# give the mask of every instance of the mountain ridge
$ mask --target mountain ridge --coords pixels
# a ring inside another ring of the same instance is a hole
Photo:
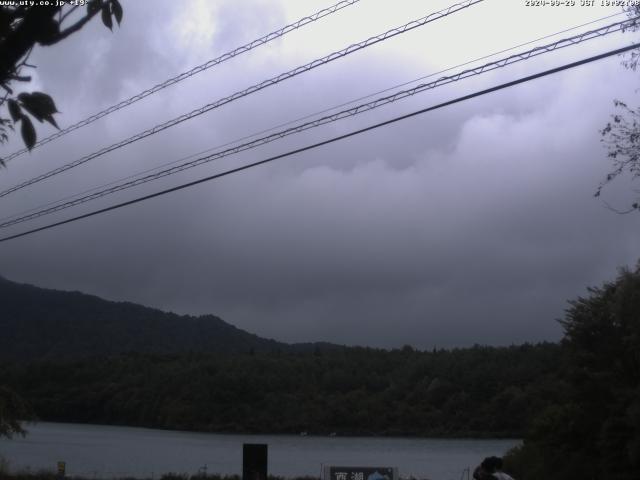
[[[313,349],[320,345],[324,348],[339,348],[339,346],[323,342],[313,343],[290,344],[259,336],[241,329],[212,314],[197,316],[176,314],[126,301],[112,301],[77,291],[68,291],[49,289],[11,281],[0,275],[0,303],[2,310],[0,317],[0,360],[52,360],[107,356],[129,353],[157,353],[166,354],[191,352],[228,353],[275,351],[305,351]]]

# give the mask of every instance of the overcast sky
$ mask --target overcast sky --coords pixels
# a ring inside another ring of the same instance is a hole
[[[432,112],[396,124],[180,192],[27,237],[0,244],[0,274],[12,280],[50,288],[82,291],[109,299],[135,302],[179,313],[214,314],[250,332],[288,342],[321,341],[387,347],[409,344],[420,348],[507,344],[560,339],[559,323],[569,299],[586,293],[586,287],[614,278],[618,267],[634,265],[640,256],[640,217],[614,214],[592,195],[611,166],[598,134],[614,110],[614,97],[639,105],[638,74],[622,69],[619,56]],[[620,11],[599,7],[527,7],[524,0],[490,0],[237,101],[0,200],[0,216],[5,217],[209,149],[274,126]],[[111,33],[98,19],[61,44],[35,51],[31,61],[38,66],[28,90],[44,90],[56,98],[59,125],[67,126],[159,82],[329,5],[332,0],[279,0],[207,1],[121,0],[125,11],[122,26]],[[448,1],[366,0],[183,82],[10,162],[0,173],[0,188],[4,189],[122,139],[348,45],[448,6]],[[29,223],[2,230],[2,236],[89,211],[299,147],[526,75],[630,43],[635,34],[616,34],[431,91],[394,104]],[[634,192],[627,178],[605,188],[604,198],[614,206],[627,207]],[[625,18],[621,15],[560,35],[556,39]],[[1,149],[6,154],[22,146],[17,138]],[[54,131],[38,124],[40,138]],[[549,38],[510,53],[554,40]]]

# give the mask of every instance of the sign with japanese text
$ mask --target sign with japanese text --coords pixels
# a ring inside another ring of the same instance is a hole
[[[389,467],[344,467],[330,466],[324,468],[324,480],[397,480],[397,468]]]

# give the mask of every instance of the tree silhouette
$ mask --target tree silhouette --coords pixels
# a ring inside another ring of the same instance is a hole
[[[21,136],[27,148],[32,149],[38,139],[32,120],[45,121],[56,127],[58,127],[53,115],[58,112],[54,100],[45,93],[37,92],[14,94],[14,82],[29,82],[32,77],[23,73],[25,69],[34,68],[28,62],[29,56],[36,45],[45,46],[54,45],[77,32],[99,13],[106,28],[113,29],[113,18],[119,25],[124,12],[118,0],[89,0],[73,5],[68,2],[64,5],[38,5],[30,6],[24,5],[0,6],[0,86],[5,93],[0,99],[0,107],[6,106],[7,116],[0,114],[0,143],[7,142],[10,133],[19,125]],[[81,4],[87,7],[83,14],[79,9]]]
[[[14,93],[14,82],[30,82],[31,76],[23,74],[23,70],[35,67],[27,62],[35,45],[48,46],[54,45],[77,32],[99,13],[106,28],[113,29],[113,18],[119,25],[123,16],[123,10],[118,0],[91,0],[80,2],[76,5],[68,4],[58,6],[50,5],[22,5],[20,1],[13,6],[0,6],[0,86],[4,93],[0,100],[0,107],[6,107],[7,116],[0,111],[0,143],[5,143],[9,138],[9,134],[19,125],[22,139],[28,148],[32,149],[38,139],[32,118],[41,122],[45,121],[57,127],[54,114],[58,112],[54,101],[49,95],[42,92],[23,92],[18,94]],[[29,416],[29,410],[19,395],[0,384],[0,436],[10,437],[15,434],[24,434],[19,421]],[[83,14],[80,9],[80,4],[87,7]],[[1,157],[0,164],[5,165]]]
[[[24,435],[25,432],[20,424],[20,420],[24,420],[31,417],[31,413],[29,408],[18,394],[6,387],[0,386],[0,437],[6,437],[10,438],[16,434]]]
[[[519,480],[535,480],[541,478],[552,480],[576,479],[633,480],[640,478],[640,262],[634,270],[622,269],[615,280],[598,287],[588,289],[588,296],[572,301],[561,323],[565,332],[562,342],[566,363],[563,373],[566,388],[556,401],[537,416],[521,447],[511,452],[506,461]]]
[[[599,197],[604,187],[619,176],[625,174],[630,174],[634,180],[640,177],[640,108],[632,108],[622,101],[617,99],[613,101],[617,110],[605,127],[601,130],[602,140],[608,150],[608,157],[613,161],[613,168],[597,188],[595,196]],[[628,69],[636,71],[640,57],[640,52],[632,50],[621,63]],[[640,195],[628,208],[621,210],[609,207],[618,213],[630,213],[634,211],[640,211]],[[631,19],[640,17],[640,6],[630,6],[625,10]],[[636,32],[640,27],[640,20],[636,20],[626,30]]]

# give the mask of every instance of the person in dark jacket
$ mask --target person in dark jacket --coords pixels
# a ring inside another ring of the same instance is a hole
[[[503,463],[502,459],[498,457],[492,456],[484,459],[478,467],[474,470],[473,477],[476,480],[514,480],[512,477],[502,471]]]
[[[478,467],[476,467],[473,473],[473,478],[476,480],[497,480],[497,478],[493,475],[501,465],[501,461],[498,457],[492,456],[484,459]]]

